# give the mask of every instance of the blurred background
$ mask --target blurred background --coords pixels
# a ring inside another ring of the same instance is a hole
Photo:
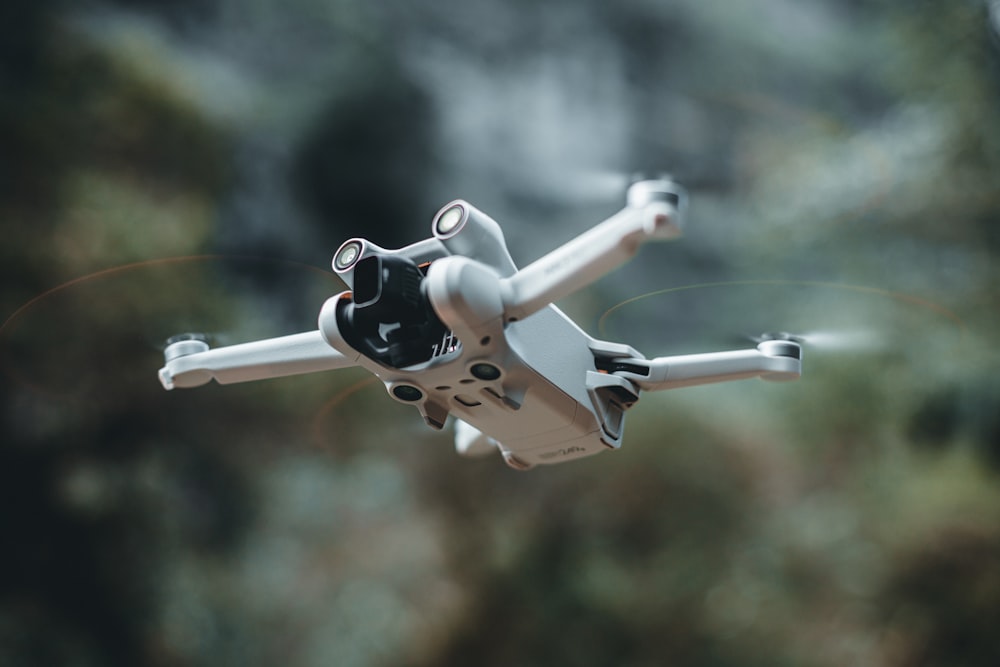
[[[464,1],[255,0],[7,0],[0,9],[0,371],[0,663],[7,665],[408,665],[805,665],[998,665],[1000,657],[1000,381],[997,376],[1000,228],[1000,8],[985,1],[792,0]],[[525,474],[507,469],[498,457],[468,461],[358,370],[168,393],[155,380],[167,336],[201,330],[221,344],[312,329],[322,300],[344,288],[328,267],[334,249],[353,235],[393,248],[427,237],[433,212],[453,198],[468,198],[503,224],[515,260],[522,266],[621,208],[629,173],[670,172],[691,191],[686,238],[643,248],[635,261],[560,305],[592,335],[627,342],[649,356],[743,347],[764,331],[788,331],[806,338],[805,376],[788,386],[752,381],[650,394],[631,412],[623,450]]]

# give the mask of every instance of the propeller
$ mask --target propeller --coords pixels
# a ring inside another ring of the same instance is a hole
[[[604,311],[597,321],[598,335],[631,344],[650,356],[688,352],[699,352],[772,340],[792,340],[817,353],[837,355],[869,355],[901,351],[922,337],[944,333],[955,339],[964,335],[965,325],[961,318],[941,304],[920,296],[868,286],[833,282],[782,280],[743,280],[682,285],[649,292],[621,302]]]
[[[512,175],[509,186],[516,198],[561,208],[606,206],[620,207],[630,186],[639,181],[653,179],[664,179],[674,180],[688,191],[703,194],[722,191],[726,186],[719,180],[688,172],[677,174],[655,169],[623,169],[570,165],[565,167],[551,168],[519,175]]]
[[[116,266],[77,277],[55,285],[22,304],[0,324],[0,356],[3,372],[20,386],[53,400],[71,400],[85,403],[123,399],[122,391],[160,391],[155,374],[170,336],[193,331],[215,346],[313,328],[318,304],[344,287],[334,274],[312,266],[281,259],[206,255],[195,255],[155,259]],[[282,288],[261,289],[254,275],[262,275],[268,284]]]
[[[885,334],[881,335],[875,330],[856,329],[854,330],[815,330],[798,333],[781,332],[769,333],[748,337],[751,342],[758,343],[770,340],[787,340],[796,342],[812,349],[827,352],[872,352],[882,350],[889,342]]]

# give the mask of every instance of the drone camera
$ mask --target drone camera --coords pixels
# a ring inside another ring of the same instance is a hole
[[[403,314],[421,310],[420,284],[423,278],[421,271],[412,261],[399,257],[372,255],[357,262],[354,269],[354,301],[358,307],[374,307],[380,310],[392,310]]]
[[[359,262],[354,272],[354,281],[355,285],[352,295],[354,301],[359,307],[363,307],[376,304],[382,291],[382,281],[381,277],[382,271],[381,263],[376,255]]]
[[[368,357],[397,369],[426,361],[433,357],[447,329],[434,314],[425,296],[423,286],[424,274],[413,260],[397,254],[371,254],[354,261],[352,298],[337,304],[337,322],[345,340]]]

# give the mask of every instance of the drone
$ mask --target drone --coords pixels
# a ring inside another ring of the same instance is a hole
[[[648,359],[628,345],[591,338],[553,303],[591,284],[630,259],[646,241],[675,239],[681,235],[687,199],[684,189],[668,177],[636,181],[628,188],[625,208],[599,224],[519,270],[510,255],[499,223],[461,199],[445,205],[432,219],[432,237],[395,250],[386,250],[361,237],[344,242],[333,257],[332,267],[350,289],[327,299],[319,313],[317,330],[211,349],[204,335],[182,334],[169,340],[159,378],[165,389],[196,387],[212,381],[225,384],[361,366],[382,381],[393,400],[416,407],[428,426],[441,431],[453,416],[456,452],[469,457],[498,452],[509,466],[518,470],[573,460],[622,447],[625,413],[636,405],[641,393],[756,377],[776,381],[794,380],[801,375],[801,342],[789,336],[765,335],[754,348]]]

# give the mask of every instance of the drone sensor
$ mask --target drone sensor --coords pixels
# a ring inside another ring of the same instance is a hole
[[[338,271],[343,271],[349,269],[360,257],[362,253],[362,245],[360,241],[352,240],[341,246],[334,259],[334,268]]]
[[[440,236],[447,236],[451,234],[461,227],[466,217],[466,212],[463,206],[459,204],[455,204],[443,210],[437,217],[434,227],[436,234]]]

